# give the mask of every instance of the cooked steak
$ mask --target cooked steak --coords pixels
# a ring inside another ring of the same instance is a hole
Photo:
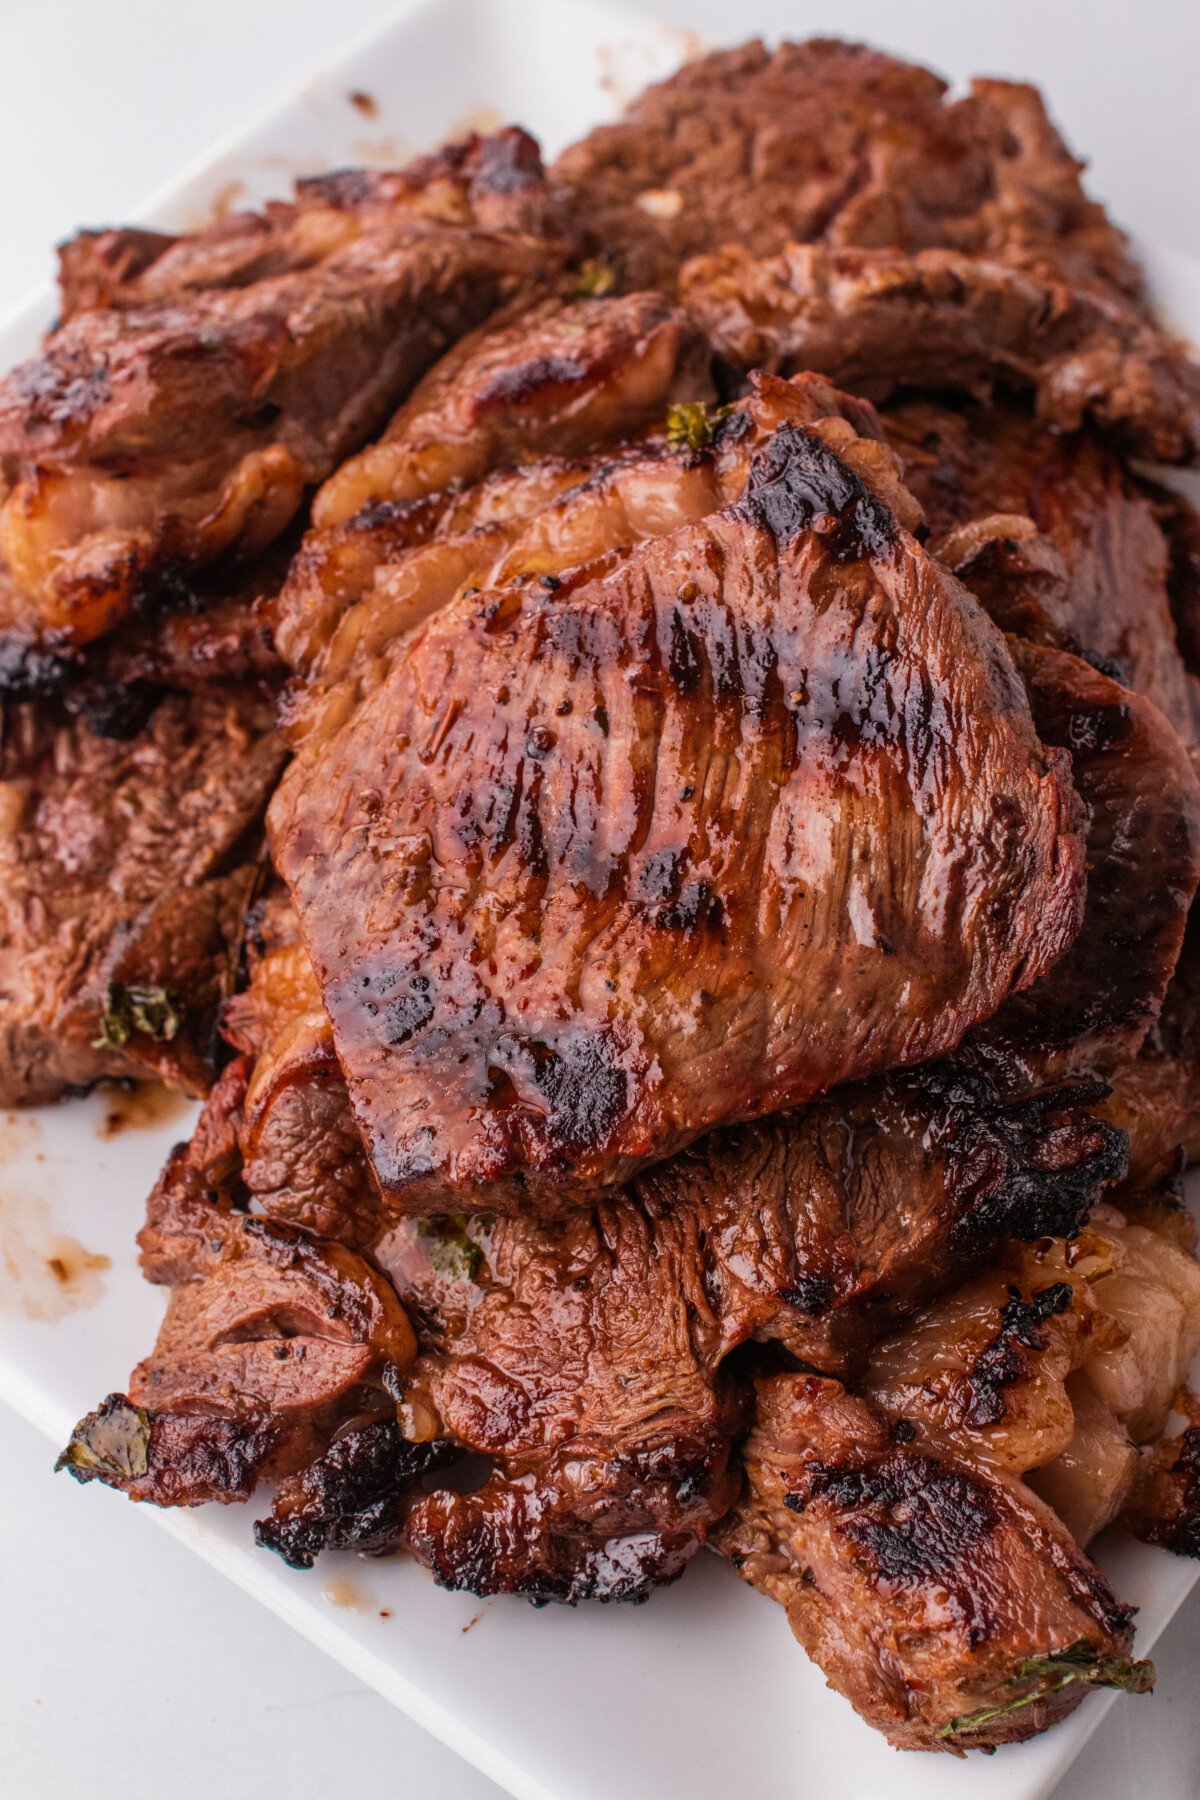
[[[979,79],[961,99],[947,101],[947,84],[930,71],[856,44],[815,40],[770,51],[759,41],[702,57],[640,95],[616,124],[599,127],[563,154],[550,172],[592,255],[608,259],[630,285],[669,285],[686,258],[734,243],[761,257],[805,241],[912,252],[941,247],[1036,268],[1048,266],[1074,282],[1095,284],[1116,296],[1140,298],[1140,277],[1121,235],[1082,190],[1079,166],[1055,132],[1036,89],[1019,83]]]
[[[996,387],[1031,393],[1040,416],[1060,429],[1075,430],[1087,420],[1110,432],[1123,449],[1166,462],[1188,462],[1200,454],[1200,368],[1182,342],[1168,337],[1143,311],[1099,288],[1077,288],[1049,273],[949,251],[862,250],[796,243],[776,256],[760,259],[737,245],[687,265],[680,294],[725,360],[738,369],[815,370],[876,400],[900,387],[959,390],[976,395]]]
[[[628,438],[663,420],[671,403],[711,399],[708,346],[685,312],[657,293],[642,292],[615,299],[551,297],[534,306],[517,304],[502,318],[477,329],[437,363],[398,412],[381,439],[340,466],[314,500],[313,519],[318,528],[336,525],[378,502],[406,501],[479,480],[493,469],[549,454],[577,456]]]
[[[1131,1617],[1049,1507],[1011,1474],[959,1449],[914,1442],[912,1428],[816,1374],[782,1374],[758,1381],[756,1421],[745,1448],[746,1491],[719,1533],[719,1543],[746,1580],[781,1603],[802,1646],[865,1719],[901,1748],[958,1750],[1024,1739],[1073,1709],[1089,1684],[1112,1685],[1140,1693],[1154,1681],[1151,1665],[1129,1663]]]
[[[348,1395],[330,1448],[328,1368],[315,1361],[312,1388],[289,1372],[290,1437],[310,1414],[317,1453],[281,1491],[259,1540],[305,1566],[325,1547],[385,1550],[404,1542],[449,1585],[569,1599],[629,1597],[678,1574],[733,1496],[727,1465],[745,1394],[729,1353],[756,1338],[832,1372],[859,1368],[873,1338],[983,1259],[1001,1238],[1073,1230],[1122,1164],[1121,1138],[1089,1114],[1087,1087],[1006,1098],[985,1074],[950,1068],[920,1070],[817,1103],[801,1113],[720,1134],[650,1171],[594,1212],[549,1225],[526,1219],[387,1220],[345,1110],[345,1092],[287,911],[270,898],[250,930],[251,986],[227,1008],[226,1032],[255,1055],[230,1065],[209,1102],[190,1150],[161,1184],[144,1241],[157,1278],[178,1282],[196,1274],[196,1244],[208,1242],[193,1193],[183,1233],[175,1229],[184,1172],[220,1215],[259,1203],[283,1229],[297,1225],[371,1249],[419,1326],[421,1353],[391,1420],[371,1411],[359,1430],[362,1395]],[[156,1349],[155,1430],[137,1492],[166,1505],[199,1498],[205,1425],[196,1412],[197,1348],[190,1304]],[[255,1402],[213,1413],[212,1493],[238,1498],[280,1451]],[[205,1274],[204,1316],[223,1319],[256,1278],[223,1258]]]
[[[13,644],[70,645],[92,640],[121,621],[164,573],[263,547],[289,523],[305,492],[369,437],[440,351],[511,296],[554,270],[558,255],[536,145],[513,129],[493,138],[467,140],[395,174],[352,171],[299,184],[294,203],[224,221],[168,245],[142,265],[142,250],[109,290],[68,276],[69,297],[79,307],[49,336],[42,353],[0,383],[0,475],[9,490],[0,510],[0,549],[7,565],[0,595],[0,625]]]
[[[1189,913],[1200,878],[1200,787],[1183,746],[1156,707],[1075,656],[1017,640],[1011,644],[1041,741],[1069,752],[1074,783],[1088,808],[1088,884],[1083,926],[1072,946],[1042,979],[1011,1000],[967,1039],[971,1056],[1004,1060],[1015,1078],[1054,1080],[1088,1074],[1107,1076],[1137,1056],[1160,1015],[1183,946]]]
[[[1015,404],[966,405],[956,408],[924,399],[887,407],[882,417],[889,441],[904,460],[905,479],[924,509],[932,552],[953,567],[1003,628],[1042,643],[1056,644],[1110,667],[1125,683],[1157,704],[1189,747],[1200,743],[1200,682],[1185,667],[1173,617],[1182,551],[1172,548],[1160,524],[1163,501],[1140,485],[1092,435],[1051,432]]]
[[[188,693],[132,688],[90,690],[89,709],[73,714],[61,700],[24,702],[6,707],[0,766],[0,1103],[45,1101],[106,1076],[157,1076],[198,1093],[209,1087],[217,1012],[236,975],[243,912],[261,875],[261,814],[283,763],[284,749],[273,729],[273,705],[253,686],[217,686]]]
[[[349,656],[376,657],[431,610],[460,585],[485,585],[511,547],[515,529],[537,510],[550,511],[539,543],[525,551],[530,565],[546,569],[590,556],[618,527],[612,497],[595,492],[613,459],[579,460],[649,425],[662,425],[673,402],[700,402],[708,394],[707,349],[686,315],[654,294],[635,294],[621,299],[548,300],[533,311],[479,330],[435,366],[397,415],[384,439],[344,465],[315,497],[313,529],[307,534],[276,606],[276,633],[281,652],[311,690],[320,671],[339,672]],[[602,509],[607,538],[581,519]],[[509,470],[490,482],[479,480],[494,469]],[[652,519],[653,501],[641,513]],[[425,558],[408,555],[425,546]]]
[[[231,1122],[244,1091],[245,1063],[229,1064],[191,1144],[174,1152],[152,1197],[140,1241],[146,1274],[173,1289],[155,1352],[133,1372],[127,1396],[113,1395],[78,1425],[59,1463],[81,1480],[101,1479],[139,1498],[170,1505],[245,1499],[260,1478],[289,1473],[324,1448],[336,1425],[358,1414],[390,1411],[389,1395],[415,1354],[412,1330],[391,1286],[357,1256],[340,1245],[315,1243],[295,1229],[232,1213],[225,1197],[236,1158]]]
[[[916,545],[862,474],[882,452],[836,418],[826,431],[781,423],[753,458],[742,499],[691,524],[575,569],[449,600],[328,742],[294,762],[271,808],[273,853],[294,897],[374,1169],[392,1206],[415,1213],[469,1207],[562,1210],[716,1125],[796,1104],[840,1081],[939,1053],[1052,964],[1075,936],[1082,912],[1079,819],[1063,756],[1042,751],[1004,646],[964,590]]]

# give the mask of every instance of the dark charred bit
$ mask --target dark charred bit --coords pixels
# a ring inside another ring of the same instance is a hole
[[[1191,1426],[1179,1435],[1145,1450],[1131,1501],[1121,1520],[1140,1539],[1187,1557],[1200,1558],[1200,1426]]]
[[[914,1584],[952,1572],[997,1524],[995,1506],[986,1486],[969,1472],[911,1452],[899,1451],[863,1466],[829,1465],[814,1460],[805,1466],[801,1482],[786,1501],[793,1512],[818,1504],[841,1515],[838,1530],[868,1560],[880,1580]]]
[[[571,1527],[543,1534],[539,1554],[513,1556],[513,1532],[528,1540],[536,1539],[538,1525],[527,1513],[521,1495],[514,1493],[507,1508],[462,1505],[453,1494],[434,1494],[409,1518],[405,1530],[405,1546],[433,1575],[438,1586],[479,1596],[512,1593],[536,1604],[641,1603],[656,1588],[677,1580],[699,1547],[696,1535],[685,1527],[654,1526],[648,1517],[643,1528],[618,1537]]]
[[[829,1312],[834,1303],[835,1295],[832,1283],[825,1276],[803,1277],[792,1286],[780,1294],[780,1299],[786,1304],[811,1317],[819,1317]]]
[[[1074,1300],[1070,1283],[1058,1282],[1038,1291],[1025,1301],[1018,1288],[1009,1286],[1009,1299],[1001,1310],[1001,1327],[996,1337],[980,1352],[967,1376],[967,1395],[963,1416],[964,1422],[975,1429],[998,1423],[1006,1411],[1003,1389],[1021,1380],[1029,1370],[1029,1359],[1025,1352],[1044,1349],[1046,1340],[1042,1327],[1047,1319],[1069,1310]]]
[[[895,518],[855,472],[839,458],[819,436],[798,426],[782,426],[753,460],[743,505],[748,517],[761,519],[780,543],[789,543],[811,528],[820,532],[835,560],[847,562],[886,555],[898,529]]]
[[[165,693],[165,688],[151,682],[135,680],[127,682],[89,681],[68,690],[63,699],[64,708],[69,713],[80,717],[97,737],[124,742],[136,737],[146,726]]]
[[[405,1491],[422,1477],[462,1458],[462,1449],[446,1440],[415,1444],[404,1439],[394,1419],[383,1417],[344,1429],[321,1456],[279,1487],[272,1516],[254,1524],[255,1543],[278,1553],[291,1568],[310,1569],[321,1551],[328,1549],[380,1554],[395,1548],[401,1530],[400,1507]]]
[[[961,1254],[976,1254],[1006,1235],[1028,1243],[1042,1236],[1074,1238],[1101,1194],[1126,1174],[1129,1152],[1127,1135],[1089,1110],[1110,1092],[1103,1082],[1080,1081],[1013,1098],[1003,1075],[980,1060],[961,1057],[891,1078],[902,1095],[910,1092],[936,1104],[929,1128],[930,1144],[953,1153],[951,1161],[955,1218],[951,1231],[953,1248]]]

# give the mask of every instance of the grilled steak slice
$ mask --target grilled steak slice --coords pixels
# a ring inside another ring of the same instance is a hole
[[[708,345],[685,312],[656,293],[642,292],[611,299],[551,297],[532,307],[519,305],[466,337],[426,375],[379,440],[341,466],[324,485],[314,502],[313,519],[318,528],[336,525],[378,502],[407,501],[478,480],[496,468],[525,461],[534,455],[580,455],[633,436],[663,420],[671,403],[707,400],[712,396]]]
[[[223,222],[171,245],[106,295],[107,304],[78,309],[48,339],[41,354],[0,383],[0,474],[8,489],[0,514],[0,548],[6,561],[0,621],[13,643],[59,646],[91,641],[120,622],[163,572],[201,566],[228,552],[258,550],[287,526],[305,491],[370,436],[442,349],[553,267],[559,252],[545,233],[549,216],[536,145],[514,130],[492,139],[471,139],[394,175],[353,171],[299,185],[295,202]]]
[[[357,1516],[375,1551],[403,1544],[449,1586],[567,1600],[627,1598],[676,1576],[734,1497],[728,1462],[745,1395],[729,1353],[753,1338],[781,1343],[790,1353],[830,1371],[858,1367],[872,1337],[1009,1231],[1044,1231],[1060,1218],[1068,1191],[1088,1206],[1112,1171],[1113,1138],[1066,1093],[1036,1107],[1005,1106],[913,1076],[908,1093],[865,1093],[717,1136],[641,1176],[626,1193],[558,1224],[478,1216],[401,1222],[374,1249],[418,1325],[422,1349],[385,1445],[374,1427],[362,1446],[363,1481],[336,1507],[319,1461],[280,1493],[260,1540],[306,1566],[323,1547],[362,1547]],[[446,1474],[436,1482],[410,1461],[422,1445]],[[335,1456],[339,1489],[352,1452],[339,1441]]]
[[[499,1212],[575,1205],[715,1125],[793,1105],[837,1082],[939,1053],[1053,963],[1077,933],[1082,899],[1078,807],[1060,755],[1042,752],[1003,644],[964,591],[922,552],[854,466],[860,445],[840,418],[827,433],[784,423],[754,456],[743,499],[703,520],[572,571],[450,600],[319,753],[295,761],[271,808],[272,843],[317,970],[357,1119],[387,1199],[400,1212],[445,1211],[459,1194]],[[364,928],[347,932],[348,896]]]
[[[567,1598],[629,1596],[678,1573],[732,1497],[728,1466],[745,1390],[729,1354],[750,1339],[771,1340],[827,1371],[858,1370],[872,1340],[986,1255],[1000,1237],[1073,1230],[1121,1163],[1121,1137],[1088,1113],[1088,1088],[1014,1099],[977,1072],[925,1068],[831,1098],[796,1114],[719,1134],[645,1173],[598,1209],[555,1224],[480,1217],[389,1222],[348,1117],[331,1041],[287,909],[273,895],[259,904],[248,930],[251,985],[227,1007],[225,1031],[247,1053],[227,1069],[207,1106],[191,1148],[160,1186],[143,1244],[152,1275],[172,1283],[195,1280],[210,1213],[260,1206],[285,1232],[297,1226],[371,1250],[420,1328],[421,1359],[400,1388],[399,1423],[379,1416],[357,1391],[332,1397],[340,1421],[330,1448],[328,1359],[289,1373],[291,1415],[321,1419],[314,1456],[281,1491],[259,1539],[306,1566],[323,1547],[386,1549],[406,1542],[450,1585]],[[163,1505],[201,1498],[205,1466],[218,1496],[239,1495],[302,1438],[277,1436],[254,1401],[212,1413],[212,1458],[203,1462],[204,1424],[189,1407],[196,1380],[195,1301],[152,1360],[156,1394],[183,1393],[151,1450],[154,1495]],[[205,1318],[243,1306],[245,1274],[223,1255],[202,1269]]]
[[[751,1584],[781,1603],[802,1646],[863,1717],[901,1748],[962,1750],[1027,1738],[1073,1709],[1089,1684],[1115,1685],[1142,1692],[1154,1679],[1150,1664],[1129,1664],[1130,1616],[1048,1506],[1012,1475],[960,1450],[912,1442],[910,1427],[818,1375],[788,1374],[758,1381],[756,1420],[744,1451],[747,1489],[718,1535],[720,1547]]]
[[[1032,394],[1039,416],[1060,429],[1073,430],[1090,420],[1132,453],[1168,462],[1187,462],[1200,455],[1200,369],[1182,342],[1170,338],[1140,309],[1100,288],[1073,286],[1050,273],[943,250],[853,249],[797,244],[768,259],[735,245],[686,266],[680,294],[724,359],[737,369],[816,370],[877,400],[901,387],[958,390],[975,395],[999,387]]]
[[[1081,188],[1079,166],[1060,140],[1035,89],[1006,81],[975,81],[965,97],[948,102],[946,83],[931,72],[859,45],[817,40],[768,50],[758,41],[703,57],[642,94],[616,124],[600,127],[562,155],[550,171],[592,255],[608,259],[630,285],[668,286],[686,258],[736,242],[761,257],[803,242],[916,251],[936,247],[1007,258],[1019,265],[1048,265],[1070,280],[1095,283],[1117,295],[1139,297],[1140,279],[1122,237]]]
[[[1161,1431],[1175,1391],[1200,1342],[1200,1265],[1172,1236],[1101,1206],[1073,1247],[1044,1241],[927,1308],[873,1354],[858,1400],[811,1379],[785,1378],[760,1386],[760,1417],[747,1449],[748,1492],[718,1539],[749,1579],[785,1604],[797,1635],[839,1688],[896,1742],[915,1747],[996,1742],[1048,1722],[1012,1704],[1027,1692],[1052,1694],[1082,1636],[1091,1646],[1080,1680],[1128,1682],[1133,1671],[1102,1667],[1118,1646],[1096,1636],[1126,1625],[1056,1518],[1034,1502],[1030,1489],[1051,1503],[1076,1542],[1085,1542],[1123,1509],[1138,1470],[1135,1444]],[[1189,1449],[1178,1439],[1150,1453],[1132,1515],[1154,1541],[1189,1542]],[[998,1523],[1015,1512],[1025,1523],[1010,1566],[992,1560]],[[963,1637],[921,1630],[933,1607],[944,1621],[947,1591]],[[1021,1685],[1022,1661],[1041,1652],[1043,1682]],[[1075,1605],[1095,1615],[1071,1625]]]
[[[1055,1080],[1082,1074],[1108,1075],[1137,1056],[1160,1013],[1182,949],[1189,912],[1200,877],[1200,789],[1186,751],[1156,707],[1075,656],[1015,640],[1010,645],[1027,691],[1035,724],[1042,743],[1069,751],[1074,784],[1088,807],[1088,885],[1083,927],[1070,949],[1041,980],[1012,999],[968,1039],[970,1055],[989,1061],[999,1056],[1028,1079]]]
[[[315,498],[315,527],[307,534],[276,606],[276,634],[282,655],[311,688],[320,669],[340,673],[348,657],[377,657],[460,585],[487,586],[524,522],[539,510],[548,513],[538,544],[526,547],[529,565],[545,571],[591,555],[619,529],[615,496],[595,492],[595,481],[613,473],[609,461],[580,459],[649,425],[662,425],[673,402],[700,402],[708,392],[707,349],[685,314],[655,295],[635,294],[624,298],[568,301],[558,298],[473,334],[431,370],[381,440],[337,472]],[[640,508],[643,535],[657,515],[652,495]],[[601,511],[608,537],[580,517]],[[623,509],[630,521],[639,518],[636,493]],[[490,470],[512,470],[474,486]]]
[[[192,1144],[174,1152],[151,1199],[141,1241],[145,1273],[173,1289],[154,1353],[133,1371],[127,1396],[113,1396],[78,1425],[59,1463],[81,1480],[100,1479],[139,1498],[170,1506],[245,1499],[260,1478],[290,1473],[324,1448],[338,1423],[359,1414],[390,1412],[389,1390],[414,1358],[414,1335],[390,1285],[356,1255],[338,1244],[317,1244],[297,1230],[231,1212],[227,1199],[237,1157],[231,1121],[244,1091],[245,1064],[229,1064]]]
[[[5,1105],[44,1101],[107,1076],[156,1076],[200,1093],[210,1085],[217,1011],[235,976],[244,910],[260,875],[262,812],[282,764],[285,749],[273,730],[273,706],[252,684],[164,694],[157,687],[84,690],[67,696],[87,709],[75,715],[60,701],[28,701],[5,708],[0,778],[5,823],[0,842],[0,1099]]]
[[[906,480],[926,513],[931,551],[955,570],[1004,629],[1076,652],[1119,671],[1119,679],[1157,704],[1189,747],[1200,741],[1200,684],[1185,666],[1172,613],[1178,611],[1180,550],[1162,530],[1163,502],[1137,482],[1092,435],[1050,432],[1016,404],[955,407],[917,399],[888,408],[882,418],[889,441],[903,458]]]

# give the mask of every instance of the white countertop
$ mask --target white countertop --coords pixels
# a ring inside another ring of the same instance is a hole
[[[51,1478],[52,1448],[26,1425],[0,1406],[0,1743],[4,1744],[0,1792],[30,1800],[210,1800],[326,1800],[330,1792],[445,1800],[494,1800],[500,1792],[113,1494]],[[46,275],[51,243],[80,223],[118,222],[179,166],[298,83],[390,6],[381,0],[0,0],[0,148],[8,171],[0,262],[0,314]],[[1094,189],[1145,232],[1200,255],[1194,89],[1200,72],[1200,9],[1191,1],[1008,0],[994,9],[995,72],[1034,74],[1049,87],[1059,119],[1092,157]],[[1200,1792],[1200,1590],[1155,1649],[1161,1680],[1152,1700],[1115,1706],[1053,1800],[1194,1800]],[[727,0],[658,0],[655,11],[703,32],[732,15],[793,28],[853,29],[853,7],[779,0],[734,9]],[[894,0],[896,34],[910,50],[957,72],[955,15],[964,0]]]

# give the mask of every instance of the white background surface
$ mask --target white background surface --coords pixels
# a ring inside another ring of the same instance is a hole
[[[493,1800],[499,1791],[147,1522],[119,1496],[50,1479],[46,1441],[0,1409],[0,1794],[27,1800],[73,1800],[82,1788],[98,1800],[319,1800],[337,1791],[417,1800]],[[0,151],[6,173],[0,252],[0,312],[43,278],[52,242],[78,224],[117,221],[209,143],[290,90],[389,7],[388,0],[0,0]],[[1005,0],[991,8],[992,73],[1032,74],[1049,88],[1059,120],[1092,157],[1092,187],[1143,232],[1200,255],[1200,198],[1194,100],[1200,69],[1200,9],[1190,1]],[[1116,1706],[1054,1800],[1195,1800],[1200,1793],[1200,1601],[1192,1602],[1156,1648],[1161,1683],[1153,1701]],[[856,4],[658,0],[654,10],[682,24],[728,36],[730,19],[854,32]],[[871,8],[875,35],[963,75],[955,41],[964,0],[898,0]],[[597,1729],[619,1729],[597,1694]]]

